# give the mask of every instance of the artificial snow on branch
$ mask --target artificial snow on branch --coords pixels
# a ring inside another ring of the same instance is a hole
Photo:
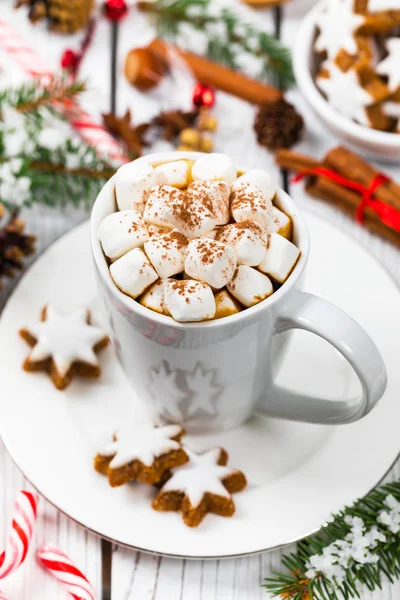
[[[14,213],[22,207],[38,203],[54,206],[68,204],[77,205],[83,203],[90,205],[104,183],[115,171],[111,162],[98,156],[96,149],[83,141],[71,128],[61,111],[61,104],[75,99],[85,88],[84,83],[56,77],[46,82],[39,80],[0,91],[0,202]]]
[[[228,8],[210,11],[210,0],[158,0],[150,2],[140,0],[137,5],[141,10],[154,16],[159,37],[176,41],[184,29],[187,33],[188,26],[206,35],[206,49],[205,54],[212,60],[223,63],[233,69],[241,70],[243,60],[247,57],[258,61],[258,77],[275,83],[278,76],[280,85],[284,90],[294,84],[294,78],[290,52],[275,36],[259,30],[253,25],[243,21],[241,15]]]
[[[297,552],[283,555],[282,562],[289,572],[275,573],[273,577],[266,579],[265,587],[272,595],[291,600],[346,600],[350,598],[360,597],[360,589],[364,586],[371,591],[382,587],[382,582],[386,577],[392,583],[400,577],[400,481],[381,486],[353,505],[334,515],[333,520],[323,527],[320,533],[299,543],[297,547]]]

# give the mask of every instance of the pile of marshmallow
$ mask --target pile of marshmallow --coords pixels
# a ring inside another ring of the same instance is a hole
[[[250,170],[238,176],[237,169],[229,156],[222,154],[208,154],[195,161],[175,160],[154,166],[142,159],[123,165],[117,172],[115,179],[115,192],[118,211],[107,216],[100,225],[99,237],[104,253],[110,261],[110,274],[115,284],[121,291],[150,309],[181,322],[201,321],[229,316],[263,301],[274,292],[274,285],[284,283],[292,271],[300,255],[299,249],[290,241],[292,225],[290,218],[272,204],[277,189],[267,172],[258,169]]]

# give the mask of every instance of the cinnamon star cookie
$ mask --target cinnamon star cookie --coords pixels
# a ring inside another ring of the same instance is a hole
[[[104,329],[90,325],[90,310],[82,308],[68,315],[61,315],[52,305],[47,305],[42,309],[41,322],[22,328],[19,333],[25,341],[33,347],[23,365],[24,369],[29,372],[46,371],[57,388],[61,390],[69,385],[74,375],[94,378],[100,376],[100,367],[95,353],[107,346],[109,339]]]
[[[202,454],[196,454],[185,447],[184,449],[189,458],[189,462],[174,471],[171,477],[163,486],[154,500],[152,505],[155,510],[162,511],[180,511],[185,524],[190,527],[197,527],[208,512],[222,516],[231,517],[235,511],[235,506],[231,496],[232,493],[241,491],[247,484],[245,476],[242,472],[227,467],[228,455],[223,448],[215,448],[207,451]]]
[[[156,427],[148,423],[142,422],[128,428],[119,430],[113,435],[113,440],[98,453],[94,460],[94,466],[96,471],[108,476],[109,482],[112,487],[118,487],[130,481],[138,481],[148,484],[155,484],[164,478],[166,472],[187,462],[188,458],[187,453],[181,447],[180,440],[185,431],[178,425],[171,425]]]

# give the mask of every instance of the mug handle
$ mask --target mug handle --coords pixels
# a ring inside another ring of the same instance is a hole
[[[297,290],[293,290],[291,297],[278,316],[275,333],[283,333],[292,329],[302,329],[316,334],[334,346],[351,365],[357,375],[362,387],[361,397],[338,400],[333,400],[311,397],[285,389],[273,384],[266,397],[257,409],[271,416],[312,423],[325,424],[345,424],[358,420],[366,415],[373,409],[384,393],[387,382],[387,375],[385,365],[377,347],[362,327],[342,310],[322,298]]]

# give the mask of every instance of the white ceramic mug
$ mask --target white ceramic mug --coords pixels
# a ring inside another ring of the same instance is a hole
[[[121,292],[113,283],[98,237],[98,228],[104,217],[116,210],[114,177],[106,183],[96,199],[91,216],[91,238],[97,278],[111,332],[111,337],[120,362],[133,387],[158,417],[165,421],[182,423],[187,431],[223,430],[234,427],[245,421],[256,408],[270,415],[313,423],[336,424],[353,422],[368,414],[382,396],[386,386],[386,369],[378,350],[366,332],[348,315],[327,301],[300,290],[301,277],[307,264],[309,245],[308,230],[292,199],[282,190],[278,191],[275,204],[291,217],[293,222],[293,241],[301,250],[300,259],[287,281],[272,296],[253,307],[231,316],[213,321],[194,323],[178,323],[170,317],[153,312]],[[359,398],[336,400],[310,397],[277,387],[273,377],[274,365],[282,355],[284,343],[282,333],[295,328],[304,329],[322,337],[335,347],[351,364],[361,383],[362,391]],[[181,158],[196,160],[200,153],[155,153],[139,159],[153,164]]]

